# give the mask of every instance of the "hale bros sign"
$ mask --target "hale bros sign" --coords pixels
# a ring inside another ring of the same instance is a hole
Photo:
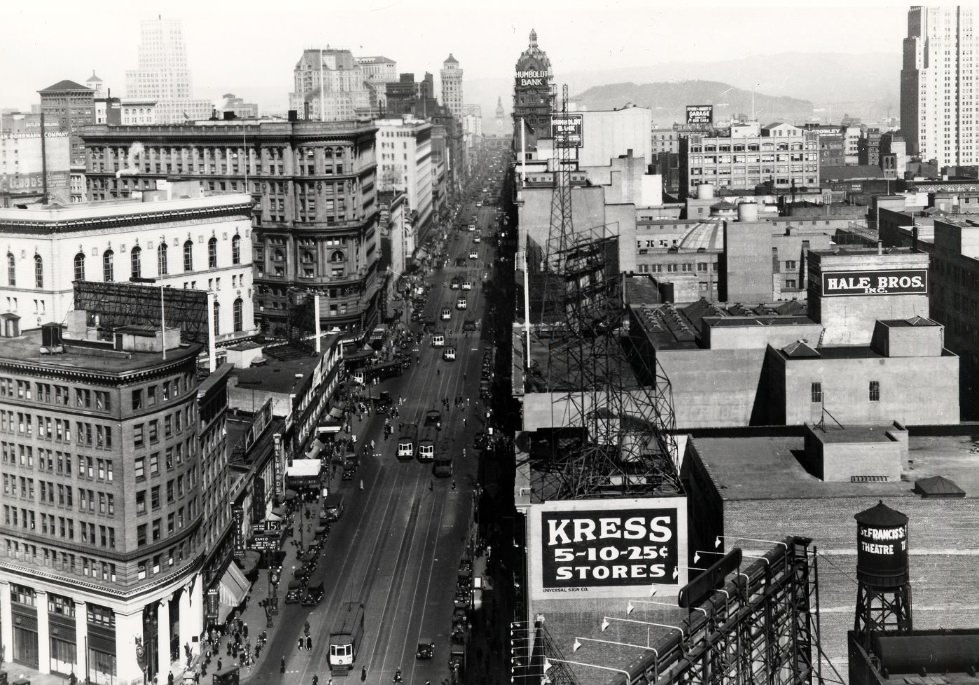
[[[685,498],[650,498],[621,500],[585,500],[549,502],[534,506],[531,515],[531,593],[536,600],[564,597],[610,597],[635,596],[637,586],[648,589],[651,585],[679,587],[686,583],[687,558],[686,503]]]
[[[904,270],[826,272],[822,274],[822,296],[867,295],[920,294],[927,294],[927,270],[921,269]]]

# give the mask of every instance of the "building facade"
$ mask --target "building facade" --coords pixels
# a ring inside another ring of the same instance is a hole
[[[84,167],[84,144],[79,134],[80,129],[95,122],[94,90],[69,80],[63,80],[40,91],[41,103],[41,112],[47,117],[55,117],[58,121],[59,130],[67,132],[70,140],[70,164],[74,167]]]
[[[818,134],[787,124],[774,124],[762,128],[756,124],[742,127],[732,127],[730,135],[722,136],[692,134],[680,140],[680,167],[686,172],[681,180],[681,197],[687,197],[703,182],[718,188],[751,189],[768,182],[776,192],[787,192],[794,188],[817,188],[820,182]]]
[[[153,187],[166,178],[198,179],[206,190],[218,192],[248,192],[260,198],[253,217],[252,245],[254,274],[253,305],[262,330],[272,336],[288,334],[291,307],[300,299],[310,295],[320,297],[321,325],[358,335],[370,330],[376,320],[377,270],[375,127],[365,124],[300,121],[271,121],[244,124],[237,122],[206,122],[176,127],[92,127],[85,133],[89,191],[92,199],[119,198]],[[144,147],[139,155],[129,154],[136,141]],[[128,174],[116,176],[124,168]]]
[[[71,192],[70,145],[69,133],[55,130],[45,122],[45,135],[42,141],[39,127],[7,128],[0,134],[0,206],[9,207],[15,204],[37,202],[43,199],[66,204],[76,200],[76,195]],[[77,201],[83,197],[79,193]]]
[[[516,144],[519,150],[521,135],[521,126],[523,126],[528,150],[536,149],[536,139],[541,138],[549,138],[551,134],[550,127],[555,95],[551,63],[546,53],[538,46],[536,30],[531,30],[528,47],[521,54],[516,63],[512,114],[514,121],[514,133]]]
[[[326,121],[352,121],[360,117],[368,117],[377,107],[376,97],[372,98],[373,89],[367,86],[364,68],[348,49],[306,49],[295,67],[293,73],[294,89],[290,96],[290,109],[296,110],[303,119]]]
[[[0,386],[0,466],[4,489],[0,552],[0,636],[7,650],[5,659],[41,671],[97,682],[133,682],[144,678],[136,650],[141,650],[149,678],[169,671],[173,662],[199,652],[203,598],[199,572],[204,552],[200,446],[198,440],[196,360],[199,346],[179,347],[179,331],[120,330],[115,342],[99,343],[90,338],[86,312],[78,312],[72,317],[59,345],[53,345],[37,330],[16,338],[4,338],[0,360],[4,380]]]
[[[463,69],[460,68],[458,60],[450,53],[449,57],[443,62],[443,67],[440,72],[442,96],[442,104],[447,107],[455,118],[461,120],[464,114],[463,101]]]
[[[157,103],[156,122],[163,124],[179,123],[189,120],[207,119],[211,115],[212,103],[205,100],[194,100],[190,70],[187,64],[186,49],[180,20],[158,18],[141,22],[141,29],[137,69],[126,71],[126,93],[129,98],[148,99]]]
[[[911,6],[908,11],[908,33],[903,42],[903,58],[900,99],[901,130],[907,142],[909,154],[919,156],[924,161],[935,159],[938,167],[979,164],[979,51],[979,37],[973,8],[964,4],[951,6]]]
[[[431,223],[433,211],[432,166],[432,123],[405,118],[401,119],[379,119],[374,121],[377,131],[378,189],[384,191],[400,190],[406,193],[408,204],[416,218],[415,223],[422,232]]]
[[[116,282],[149,279],[164,287],[205,290],[214,293],[215,341],[225,344],[257,334],[252,301],[253,285],[251,237],[251,198],[239,194],[153,202],[123,201],[76,205],[60,208],[0,209],[0,231],[5,247],[5,267],[0,283],[0,315],[15,319],[20,330],[38,327],[47,321],[63,322],[73,308],[73,280]]]

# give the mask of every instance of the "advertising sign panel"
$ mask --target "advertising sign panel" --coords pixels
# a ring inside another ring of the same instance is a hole
[[[550,76],[549,72],[545,70],[522,70],[515,73],[515,84],[518,88],[535,87],[540,87],[548,85]]]
[[[709,125],[713,123],[713,105],[688,105],[686,108],[686,121],[688,125]]]
[[[629,597],[653,585],[676,589],[687,583],[687,526],[685,497],[631,499],[555,501],[531,506],[529,552],[531,564],[530,594],[532,599]]]
[[[927,294],[927,269],[905,269],[901,270],[827,272],[821,273],[822,281],[822,297],[854,295]]]
[[[553,116],[551,125],[552,131],[552,136],[555,142],[555,147],[581,147],[582,143],[582,114],[569,114],[561,116]]]

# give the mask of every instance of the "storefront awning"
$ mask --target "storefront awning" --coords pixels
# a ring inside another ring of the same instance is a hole
[[[321,463],[319,459],[295,459],[291,466],[287,466],[285,475],[292,478],[315,477],[319,475],[321,467]]]
[[[332,419],[342,419],[344,415],[344,410],[340,407],[335,406],[330,408],[329,417]]]
[[[228,614],[242,603],[250,590],[250,584],[235,562],[231,562],[221,579],[219,587],[219,593],[220,601],[218,621],[222,624],[226,619]]]

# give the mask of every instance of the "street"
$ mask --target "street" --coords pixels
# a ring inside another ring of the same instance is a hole
[[[392,425],[413,422],[421,428],[428,410],[442,412],[437,448],[452,456],[453,476],[434,478],[431,464],[396,460],[397,431],[384,438],[384,416],[371,413],[351,418],[351,430],[358,435],[358,446],[375,442],[374,454],[365,456],[355,477],[339,486],[346,499],[345,512],[332,528],[310,586],[323,581],[326,595],[316,608],[282,603],[276,626],[258,666],[241,675],[255,682],[311,683],[315,674],[324,685],[331,678],[327,662],[331,621],[343,603],[360,600],[365,606],[365,634],[348,678],[360,679],[362,666],[367,668],[367,683],[390,683],[399,668],[405,683],[439,683],[449,678],[450,636],[453,624],[453,600],[459,564],[471,541],[478,454],[472,443],[476,431],[485,431],[486,409],[478,394],[482,356],[491,352],[491,341],[480,339],[484,326],[472,332],[463,331],[464,320],[482,321],[486,310],[481,284],[492,260],[492,239],[474,242],[475,235],[493,236],[494,210],[489,207],[480,208],[477,233],[445,227],[446,267],[431,269],[426,278],[431,284],[424,316],[436,318],[436,329],[456,351],[455,361],[444,361],[441,347],[432,347],[433,333],[425,333],[415,354],[421,360],[400,376],[369,388],[374,397],[382,390],[389,391],[400,416],[391,419]],[[416,660],[415,651],[420,637],[430,638],[436,643],[432,660]],[[297,641],[307,620],[311,627],[313,650],[297,650]],[[472,290],[451,289],[449,282],[456,275],[472,282]],[[467,224],[475,209],[470,204],[460,209],[460,220]],[[451,309],[451,321],[438,320],[441,308]],[[466,310],[455,308],[460,295],[467,297]],[[421,332],[423,322],[409,324],[412,331]],[[285,676],[280,675],[280,658],[285,657]],[[284,568],[284,578],[291,578],[292,569]],[[477,251],[479,259],[469,259],[471,250]]]

